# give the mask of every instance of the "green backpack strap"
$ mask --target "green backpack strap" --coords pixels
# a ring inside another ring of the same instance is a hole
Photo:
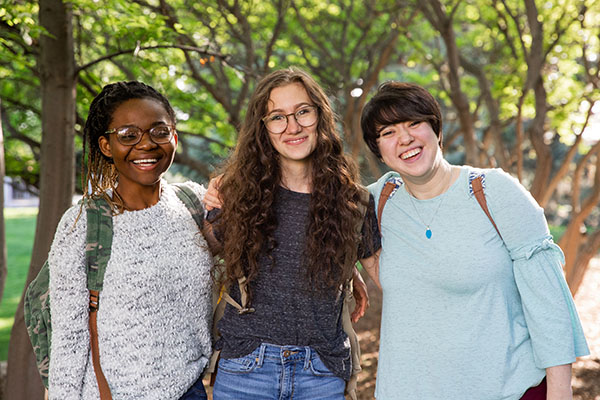
[[[194,191],[188,186],[184,184],[172,184],[178,197],[184,204],[192,216],[194,220],[200,229],[204,228],[203,227],[204,221],[204,208],[202,203]]]
[[[35,279],[31,282],[26,291],[24,312],[26,325],[36,358],[38,369],[44,386],[48,388],[48,372],[49,368],[52,330],[49,291],[49,266],[47,260]],[[87,219],[86,238],[86,246],[87,284],[90,291],[90,299],[94,298],[92,308],[97,309],[99,292],[101,291],[104,274],[110,255],[112,240],[112,215],[110,207],[105,199],[89,199],[85,201]],[[92,313],[90,308],[90,321],[92,321]]]
[[[40,377],[45,388],[48,388],[48,379],[52,330],[51,321],[49,291],[49,266],[47,260],[36,277],[27,288],[24,299],[24,319],[35,357],[38,370]]]
[[[104,276],[108,262],[110,258],[113,232],[112,215],[112,209],[105,199],[101,198],[94,198],[85,200],[87,219],[86,248],[87,282],[88,290],[102,291]]]
[[[222,244],[216,237],[214,233],[212,224],[204,216],[205,209],[201,201],[191,187],[183,183],[172,184],[178,197],[184,204],[192,216],[203,235],[207,243],[212,254],[215,255],[219,254],[222,250]]]
[[[101,367],[99,352],[97,322],[97,316],[100,303],[100,294],[102,290],[105,272],[110,256],[113,232],[112,215],[112,209],[105,199],[101,198],[86,199],[87,230],[86,241],[87,285],[89,292],[90,303],[89,316],[90,341],[93,365],[98,385],[101,400],[112,400],[110,389]]]

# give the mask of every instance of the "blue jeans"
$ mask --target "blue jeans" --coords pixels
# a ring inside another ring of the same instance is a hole
[[[331,372],[323,363],[316,352],[309,347],[287,346],[280,346],[263,343],[251,353],[243,357],[232,359],[220,358],[213,392],[213,400],[264,400],[268,399],[279,400],[291,399],[296,400],[344,400],[345,381]]]
[[[188,390],[179,400],[207,400],[207,396],[202,380],[201,376]]]

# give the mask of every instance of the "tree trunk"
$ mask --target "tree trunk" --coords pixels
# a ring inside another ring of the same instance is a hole
[[[566,278],[572,293],[575,294],[583,278],[591,258],[596,255],[600,246],[600,230],[593,233],[588,233],[585,224],[586,218],[597,208],[600,201],[600,155],[596,154],[593,183],[593,189],[590,194],[586,197],[583,203],[580,203],[578,199],[574,200],[574,209],[572,217],[559,243],[565,255],[565,270]],[[573,179],[578,186],[579,179]],[[573,192],[580,192],[577,186]],[[577,166],[580,169],[581,164]],[[578,173],[576,170],[576,178]]]
[[[575,295],[581,284],[591,260],[598,252],[600,248],[600,231],[596,231],[595,233],[588,235],[590,236],[579,249],[576,259],[572,265],[566,267],[566,279],[572,294]]]
[[[596,232],[591,234],[581,232],[581,225],[570,224],[560,241],[559,246],[563,249],[565,256],[565,264],[564,268],[566,280],[572,294],[575,295],[581,284],[590,262],[593,257],[597,254],[600,247],[600,232]],[[577,218],[578,222],[582,218]]]
[[[446,56],[448,63],[448,70],[447,78],[450,85],[450,91],[449,95],[453,104],[457,111],[463,136],[465,156],[465,163],[477,166],[477,156],[478,152],[475,131],[468,98],[462,90],[460,82],[461,77],[460,66],[460,52],[456,41],[456,37],[452,23],[452,11],[449,16],[446,12],[445,7],[440,0],[429,0],[430,10],[428,10],[426,4],[422,3],[425,17],[440,34],[444,42],[446,49]]]
[[[40,203],[31,262],[27,279],[27,285],[36,276],[47,256],[56,227],[64,211],[71,205],[74,188],[74,132],[76,84],[72,29],[72,12],[70,3],[64,3],[59,0],[39,0],[39,22],[48,32],[49,36],[42,36],[40,40],[40,56],[38,63],[41,79],[42,113],[42,138],[40,168]],[[9,346],[7,383],[6,392],[11,394],[11,400],[34,400],[43,398],[43,387],[40,380],[30,342],[26,332],[23,316],[23,295],[16,313]]]
[[[362,131],[360,125],[361,113],[366,102],[367,97],[372,88],[377,84],[380,72],[389,64],[390,59],[394,52],[399,36],[399,31],[393,31],[385,40],[386,44],[381,50],[379,58],[373,63],[373,67],[366,71],[365,81],[361,88],[363,90],[362,95],[356,98],[351,96],[351,90],[344,90],[346,108],[344,112],[343,121],[345,132],[345,138],[351,149],[350,153],[354,159],[358,159],[360,153],[365,147],[361,135]]]
[[[528,131],[531,142],[536,154],[536,165],[534,179],[531,186],[530,191],[533,197],[539,202],[544,196],[545,191],[548,190],[548,186],[552,172],[553,157],[550,150],[550,146],[545,143],[544,136],[548,108],[546,91],[543,85],[543,81],[540,74],[534,86],[535,102],[535,108],[536,114]]]
[[[4,188],[5,166],[4,151],[3,132],[1,122],[0,124],[0,305],[2,299],[7,275],[6,240],[5,231],[4,208]],[[0,122],[1,120],[1,114],[0,116]]]

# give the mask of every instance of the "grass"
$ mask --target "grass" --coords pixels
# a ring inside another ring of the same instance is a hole
[[[0,304],[0,360],[4,362],[7,358],[9,340],[15,313],[24,288],[30,261],[34,238],[37,212],[37,208],[6,208],[4,212],[5,222],[7,257],[7,266],[8,272],[2,300]]]

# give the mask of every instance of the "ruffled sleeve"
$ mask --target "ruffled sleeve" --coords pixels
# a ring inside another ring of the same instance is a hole
[[[526,320],[532,341],[535,364],[540,368],[571,363],[578,357],[590,354],[588,349],[579,318],[569,289],[563,275],[562,266],[564,262],[564,257],[562,252],[549,236],[539,242],[511,251],[511,257],[514,261],[514,275],[521,297]]]
[[[549,233],[543,211],[529,193],[515,180],[507,174],[496,170],[486,172],[487,186],[485,190],[490,210],[503,238],[513,262],[513,270],[533,348],[534,358],[537,367],[545,368],[574,362],[576,357],[588,355],[589,352],[575,305],[563,273],[564,256],[561,250],[553,241]]]

